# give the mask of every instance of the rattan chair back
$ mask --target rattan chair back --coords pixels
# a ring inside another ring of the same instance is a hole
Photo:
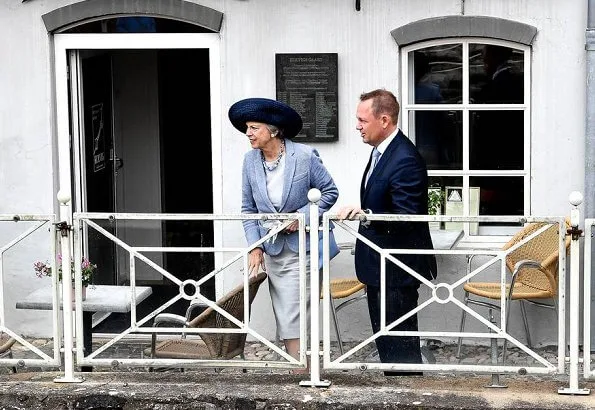
[[[533,223],[528,225],[516,234],[503,248],[504,251],[510,249],[543,228],[546,227],[543,231],[530,239],[509,253],[506,258],[506,264],[510,272],[514,272],[515,266],[518,262],[525,260],[532,260],[540,263],[542,271],[535,267],[525,266],[521,268],[518,274],[515,286],[522,286],[543,293],[549,293],[552,297],[557,294],[558,282],[559,244],[559,224],[537,223]],[[565,246],[567,253],[570,245],[570,237],[566,235],[565,242]],[[566,227],[570,226],[567,219]]]
[[[230,359],[243,353],[246,337],[246,333],[198,333],[207,347],[212,358],[219,358]],[[216,305],[239,321],[244,321],[244,285],[241,284],[217,301]],[[209,307],[195,318],[190,321],[188,325],[189,328],[237,328],[239,327],[226,317],[214,309]],[[260,286],[267,276],[263,271],[255,276],[249,279],[248,288],[248,306],[251,306],[254,299]]]

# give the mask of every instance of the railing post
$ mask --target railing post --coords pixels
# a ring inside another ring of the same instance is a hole
[[[570,283],[569,308],[570,312],[569,335],[570,353],[569,376],[569,387],[558,389],[558,394],[581,395],[589,395],[591,390],[579,388],[578,378],[579,374],[579,331],[580,309],[580,251],[579,242],[582,231],[579,229],[580,217],[578,206],[582,203],[583,197],[580,192],[574,191],[569,195],[569,200],[573,207],[570,218],[571,228],[567,233],[571,235],[570,256]]]
[[[311,337],[310,348],[310,380],[305,380],[300,382],[300,386],[315,387],[329,387],[330,381],[324,380],[320,380],[320,348],[319,325],[319,305],[320,297],[318,251],[319,223],[319,217],[318,202],[321,197],[321,192],[317,189],[311,189],[308,193],[308,198],[310,202],[310,219],[309,223],[310,233],[310,315],[310,333]]]
[[[591,317],[592,319],[591,310],[592,278],[593,260],[592,261],[593,251],[593,218],[585,218],[584,249],[584,255],[583,290],[583,301],[584,305],[583,314],[583,375],[584,379],[590,379],[593,377],[591,368],[592,364],[591,355]]]
[[[71,258],[71,230],[72,224],[69,203],[71,199],[69,194],[64,194],[61,190],[57,196],[60,206],[60,223],[58,227],[60,231],[62,281],[62,298],[64,354],[64,376],[53,380],[56,382],[69,383],[80,383],[84,379],[74,377],[73,341],[72,300],[72,295],[71,286],[72,278],[70,262]]]

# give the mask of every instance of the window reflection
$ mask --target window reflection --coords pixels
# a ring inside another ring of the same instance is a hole
[[[469,48],[470,92],[471,103],[484,104],[522,104],[524,99],[524,86],[523,81],[524,66],[523,62],[524,56],[522,52],[508,47],[493,45],[470,44]]]
[[[65,31],[65,33],[207,33],[212,31],[197,25],[170,19],[158,18],[147,16],[129,16],[123,17],[109,18],[85,23],[71,28]]]
[[[523,204],[523,194],[524,190],[523,177],[500,177],[495,176],[491,177],[470,177],[470,185],[480,187],[480,192],[479,215],[523,215],[524,211]],[[504,223],[508,225],[511,223]]]
[[[116,19],[115,26],[115,32],[122,33],[156,33],[156,26],[155,19],[151,17],[141,16],[134,16],[132,17],[121,17]]]
[[[425,48],[409,53],[410,58],[413,58],[413,67],[415,84],[414,97],[414,103],[420,104],[460,103],[462,99],[462,47],[459,43],[458,45],[444,45]]]
[[[409,135],[414,141],[420,153],[424,158],[429,170],[446,169],[462,169],[462,111],[410,111],[410,123],[414,125],[409,131]]]
[[[524,152],[524,111],[489,111],[470,111],[470,135],[469,139],[470,159],[470,169],[498,170],[523,170]]]

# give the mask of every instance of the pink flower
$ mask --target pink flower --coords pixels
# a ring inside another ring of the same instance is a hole
[[[81,264],[81,270],[82,282],[84,286],[91,284],[94,271],[97,267],[97,265],[91,263],[87,258],[83,258]],[[37,261],[33,265],[36,276],[40,278],[45,277],[52,277],[52,270],[51,266],[46,262]],[[62,257],[60,253],[57,256],[58,265],[57,263],[58,277],[59,281],[63,280],[62,279]],[[75,270],[74,261],[71,260],[71,266],[72,280],[74,281]]]

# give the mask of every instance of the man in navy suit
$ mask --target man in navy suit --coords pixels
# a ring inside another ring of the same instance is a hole
[[[360,206],[345,206],[339,212],[339,219],[354,219],[364,214],[393,214],[426,215],[428,182],[426,165],[415,146],[398,128],[399,103],[392,93],[381,88],[361,95],[357,111],[357,128],[364,142],[374,147],[362,178],[360,193]],[[370,221],[360,223],[359,233],[383,249],[433,249],[427,222],[395,222]],[[417,307],[419,280],[392,262],[386,261],[386,322],[387,326]],[[360,240],[356,240],[355,266],[358,279],[367,286],[368,307],[373,331],[377,333],[383,326],[380,322],[380,294],[381,290],[380,275],[381,261],[379,253]],[[384,363],[422,363],[419,336],[382,336],[375,339],[380,359]],[[408,254],[393,254],[397,259],[429,281],[436,277],[436,263],[434,255]],[[416,331],[418,327],[415,314],[390,330],[401,331]],[[422,375],[418,372],[388,372],[384,375]]]

